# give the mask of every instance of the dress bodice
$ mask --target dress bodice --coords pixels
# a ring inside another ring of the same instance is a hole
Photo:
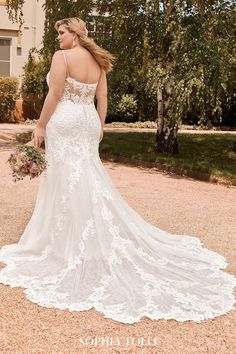
[[[60,99],[60,102],[69,101],[79,104],[94,104],[94,98],[98,82],[94,83],[85,83],[78,81],[73,78],[69,76],[67,76],[65,81],[64,90],[62,95]],[[49,80],[50,72],[48,72],[46,79],[46,80],[49,87]]]

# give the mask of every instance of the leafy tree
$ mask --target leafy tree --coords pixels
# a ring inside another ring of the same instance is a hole
[[[177,131],[182,121],[190,114],[194,116],[199,123],[217,122],[221,120],[223,108],[229,106],[229,97],[233,97],[234,93],[233,84],[235,76],[235,40],[236,28],[235,7],[231,1],[193,1],[160,1],[159,5],[161,21],[161,28],[157,42],[158,52],[150,67],[148,85],[153,93],[156,89],[158,106],[157,129],[157,151],[163,152],[178,153]]]

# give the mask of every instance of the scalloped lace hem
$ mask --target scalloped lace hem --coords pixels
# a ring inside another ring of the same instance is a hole
[[[179,322],[192,321],[199,323],[203,321],[212,319],[226,314],[232,311],[236,310],[236,300],[233,294],[233,291],[236,286],[236,278],[231,274],[220,271],[218,261],[218,267],[215,265],[212,266],[213,273],[212,278],[220,276],[227,284],[225,284],[225,294],[220,294],[221,297],[228,296],[229,300],[227,305],[225,302],[221,309],[215,310],[213,312],[211,305],[214,305],[214,300],[209,306],[202,310],[203,313],[199,313],[201,310],[196,311],[183,309],[177,306],[178,300],[170,312],[162,312],[158,310],[158,305],[154,305],[148,306],[148,295],[147,297],[146,310],[139,310],[137,315],[130,315],[121,311],[122,303],[111,306],[111,311],[103,303],[96,300],[92,301],[76,302],[69,304],[63,301],[67,296],[67,294],[56,292],[56,286],[51,285],[43,291],[43,283],[48,284],[48,281],[38,280],[37,277],[23,276],[19,276],[18,279],[13,279],[4,276],[2,270],[12,270],[16,267],[13,259],[7,259],[7,257],[0,257],[0,261],[8,265],[0,271],[0,283],[14,287],[18,287],[25,288],[24,292],[27,299],[34,303],[46,308],[54,308],[62,310],[66,310],[70,312],[74,311],[76,312],[87,311],[94,308],[98,312],[105,316],[104,317],[126,324],[132,324],[140,321],[146,317],[152,320],[175,320]],[[221,267],[227,267],[228,263],[225,261],[221,263]],[[63,274],[70,270],[69,266],[68,268],[62,271]],[[100,293],[100,288],[96,288],[97,292]],[[217,284],[214,290],[217,290]]]

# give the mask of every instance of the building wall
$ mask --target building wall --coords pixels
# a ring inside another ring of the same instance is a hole
[[[42,46],[42,41],[44,26],[44,11],[42,7],[44,0],[26,0],[23,9],[24,19],[24,23],[22,26],[20,32],[18,23],[13,23],[9,20],[6,8],[5,1],[0,0],[0,76],[17,76],[20,80],[23,73],[23,65],[27,62],[29,50],[33,47],[40,49]]]

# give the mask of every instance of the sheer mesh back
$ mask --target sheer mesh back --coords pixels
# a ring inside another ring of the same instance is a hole
[[[88,104],[94,104],[94,98],[96,90],[97,83],[91,84],[87,84],[79,82],[72,78],[68,77],[67,76],[65,83],[64,91],[60,101],[65,101],[69,100],[75,103]]]

